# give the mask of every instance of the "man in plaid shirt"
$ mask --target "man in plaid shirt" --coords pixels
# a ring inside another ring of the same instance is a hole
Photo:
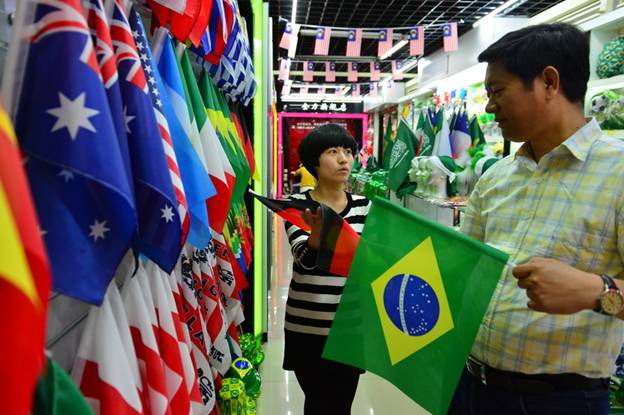
[[[532,26],[509,33],[481,53],[479,61],[488,63],[485,84],[489,99],[486,110],[495,115],[506,139],[524,143],[517,153],[496,163],[478,182],[467,207],[462,232],[510,254],[510,264],[501,276],[477,336],[449,412],[453,414],[567,414],[608,414],[608,380],[624,338],[624,297],[620,291],[624,286],[624,226],[624,143],[604,134],[595,120],[586,121],[582,107],[589,75],[589,47],[586,35],[567,23]]]

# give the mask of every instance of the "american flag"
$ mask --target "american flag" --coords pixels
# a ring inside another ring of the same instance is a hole
[[[303,61],[304,71],[303,80],[306,81],[313,81],[313,77],[314,77],[313,73],[314,69],[314,63],[310,61]]]
[[[290,65],[290,60],[288,59],[281,59],[280,68],[278,79],[286,81],[289,77]]]
[[[353,97],[357,97],[360,96],[360,85],[358,84],[356,84],[352,86],[352,95]]]
[[[380,57],[390,50],[392,48],[393,38],[393,29],[380,29],[378,36],[378,56]]]
[[[328,53],[329,46],[331,35],[331,28],[327,27],[322,27],[317,29],[315,45],[314,52],[315,55],[327,55]]]
[[[347,57],[359,57],[361,52],[362,34],[363,33],[362,29],[351,29],[348,34],[346,54]]]
[[[325,63],[326,71],[326,75],[325,73],[326,81],[329,82],[335,82],[336,75],[335,68],[335,62],[327,62]]]
[[[449,52],[458,51],[458,40],[457,23],[448,23],[444,25],[443,33],[444,45],[444,51]]]
[[[298,34],[300,27],[300,25],[294,24],[292,26],[292,34],[290,35],[288,51],[287,55],[290,59],[295,57],[298,41]]]
[[[348,65],[348,81],[351,82],[357,82],[358,78],[358,63],[356,62],[349,62]]]
[[[393,79],[396,80],[402,80],[404,77],[402,72],[400,72],[400,71],[402,67],[402,61],[392,60],[391,65],[392,63],[392,67]]]
[[[377,61],[373,61],[375,62],[370,62],[370,80],[373,81],[379,81],[380,79],[380,63]]]
[[[164,113],[159,89],[153,75],[154,71],[153,60],[147,39],[145,30],[142,23],[140,16],[133,7],[130,16],[130,24],[134,38],[138,51],[144,52],[148,55],[148,59],[141,61],[144,71],[148,77],[148,83],[150,95],[166,156],[169,173],[172,183],[178,204],[177,209],[181,220],[182,230],[182,244],[184,244],[190,228],[190,218],[188,212],[188,206],[179,168],[173,145],[168,123]]]
[[[410,43],[410,56],[420,56],[424,55],[424,27],[422,26],[411,28],[409,37]]]

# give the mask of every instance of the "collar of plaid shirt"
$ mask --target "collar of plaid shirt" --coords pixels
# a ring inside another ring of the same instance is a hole
[[[607,136],[601,131],[596,121],[592,120],[536,163],[530,156],[525,145],[512,157],[508,157],[495,164],[479,181],[465,210],[462,232],[509,253],[511,263],[520,264],[535,256],[556,259],[588,272],[603,273],[616,277],[624,277],[624,226],[619,226],[624,220],[624,142]],[[526,292],[518,287],[516,280],[507,268],[502,275],[483,320],[472,351],[476,358],[495,368],[525,373],[577,373],[590,377],[607,377],[611,375],[614,363],[624,340],[624,322],[588,310],[567,316],[539,313],[528,309]]]

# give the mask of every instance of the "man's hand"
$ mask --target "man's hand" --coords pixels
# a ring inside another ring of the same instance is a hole
[[[517,266],[511,271],[518,280],[518,286],[526,290],[529,300],[527,304],[530,309],[552,314],[572,314],[582,310],[595,308],[599,297],[603,290],[603,284],[599,275],[582,271],[560,261],[538,257],[534,257],[525,263]]]
[[[308,245],[313,249],[318,250],[320,246],[320,238],[322,227],[323,221],[322,212],[320,206],[319,206],[314,214],[310,209],[306,209],[302,214],[302,218],[309,227],[310,225],[311,231],[310,236],[308,240]]]

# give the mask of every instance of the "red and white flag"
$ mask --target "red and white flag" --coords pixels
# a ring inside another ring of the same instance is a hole
[[[218,374],[213,372],[209,360],[209,351],[212,346],[207,330],[206,324],[201,312],[196,294],[195,280],[193,278],[190,259],[183,253],[175,269],[169,276],[169,283],[174,291],[174,296],[178,294],[182,306],[178,310],[183,324],[189,333],[188,344],[191,351],[197,372],[199,390],[202,397],[203,404],[194,412],[208,415],[216,406],[216,393],[213,379]]]
[[[318,89],[317,93],[320,95],[325,95],[326,91],[325,87],[322,87]]]
[[[328,53],[329,46],[331,35],[331,28],[327,27],[321,27],[317,29],[315,44],[314,53],[316,55],[327,55]]]
[[[458,40],[457,23],[448,23],[444,25],[443,31],[444,51],[449,52],[458,51]]]
[[[348,81],[351,82],[357,82],[358,80],[358,63],[356,62],[349,62],[348,65]]]
[[[298,40],[299,25],[295,25],[297,26],[296,31],[291,37],[290,40],[290,44],[288,50],[287,56],[291,59],[295,57],[297,48]]]
[[[370,85],[370,89],[369,96],[372,97],[378,97],[378,90],[377,83],[371,83]]]
[[[209,351],[209,356],[211,365],[219,374],[224,375],[229,370],[232,360],[232,358],[227,340],[227,329],[229,325],[223,304],[221,300],[221,291],[217,283],[215,276],[218,272],[216,255],[213,244],[209,242],[209,248],[194,251],[192,261],[192,276],[201,305],[200,311],[206,323],[208,332],[211,342],[211,347]],[[188,277],[185,272],[184,278]]]
[[[358,84],[356,84],[352,86],[352,91],[351,95],[354,97],[359,97],[360,95],[360,85]]]
[[[313,76],[314,69],[314,63],[310,61],[303,61],[303,65],[304,71],[303,80],[306,81],[313,81],[314,74]]]
[[[170,301],[171,291],[167,292],[160,271],[153,262],[149,261],[146,265],[146,271],[158,321],[157,328],[157,336],[159,347],[164,363],[168,397],[173,415],[183,414],[188,415],[191,410],[191,397],[187,385],[187,367],[190,363],[192,373],[192,363],[189,362],[190,355],[184,343],[185,356],[183,356],[182,345],[178,339],[178,333],[182,334],[181,328],[176,323]]]
[[[332,62],[326,62],[325,65],[326,72],[325,73],[325,77],[327,82],[335,82],[336,75],[336,71],[335,62],[331,61]]]
[[[156,415],[170,415],[169,403],[167,397],[165,374],[162,360],[155,335],[157,328],[153,323],[151,315],[155,311],[149,309],[145,300],[145,295],[152,295],[149,291],[144,291],[141,286],[140,279],[139,274],[146,273],[141,264],[136,276],[128,280],[123,287],[122,297],[139,366],[141,378],[144,386],[144,405],[146,412]]]
[[[393,29],[381,29],[378,34],[378,56],[380,57],[390,50],[392,48],[393,38]]]
[[[300,25],[287,22],[281,39],[278,47],[288,50],[290,49],[292,43],[296,41],[300,27]]]
[[[424,26],[419,26],[411,29],[409,34],[410,46],[410,56],[420,56],[424,55]]]
[[[347,42],[346,57],[359,57],[361,52],[362,35],[363,33],[362,29],[350,29],[348,35]]]
[[[240,292],[241,288],[238,283],[240,279],[240,275],[238,275],[237,263],[224,237],[220,234],[212,232],[212,241],[214,245],[216,253],[218,274],[217,281],[221,290],[224,294],[223,298],[226,314],[230,324],[228,331],[234,326],[240,325],[245,320],[240,297]]]
[[[404,78],[403,72],[401,71],[402,65],[402,61],[398,60],[392,60],[391,65],[392,65],[392,69],[393,79],[396,80],[403,80]]]
[[[118,330],[111,304],[111,291],[118,291],[114,279],[108,289],[101,307],[91,306],[76,356],[72,372],[72,377],[97,415],[137,415],[145,413],[142,405],[139,387],[136,382],[122,339]]]
[[[370,80],[373,81],[379,81],[381,77],[380,67],[380,63],[377,61],[373,61],[375,62],[370,62]]]
[[[300,89],[299,93],[302,94],[307,94],[308,92],[308,88],[305,86],[301,86]]]
[[[278,80],[282,80],[284,81],[288,79],[289,78],[290,64],[290,59],[281,59],[280,62],[280,68],[279,73]]]

